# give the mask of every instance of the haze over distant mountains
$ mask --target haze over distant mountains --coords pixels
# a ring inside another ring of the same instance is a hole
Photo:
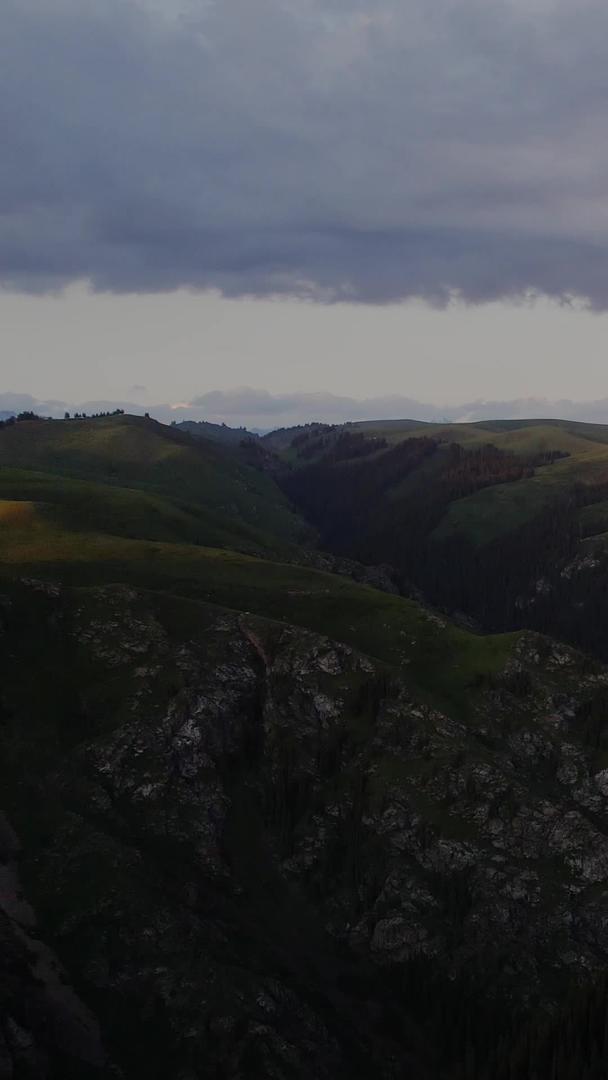
[[[188,402],[149,404],[129,401],[91,400],[75,403],[57,399],[42,400],[31,395],[8,392],[0,393],[0,417],[30,409],[44,416],[62,417],[66,410],[90,413],[121,408],[130,413],[139,414],[146,412],[162,422],[203,419],[233,427],[266,430],[314,421],[332,423],[376,419],[408,418],[433,422],[462,422],[507,418],[518,419],[547,417],[596,423],[608,423],[608,397],[589,401],[527,397],[501,401],[480,399],[456,405],[444,405],[418,401],[405,395],[390,394],[362,399],[322,392],[274,394],[265,389],[241,387],[228,390],[214,390],[193,398]]]

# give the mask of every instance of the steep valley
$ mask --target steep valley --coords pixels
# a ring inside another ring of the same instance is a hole
[[[463,615],[484,630],[508,630],[526,626],[544,632],[608,659],[603,613],[608,599],[608,555],[605,508],[608,479],[608,429],[598,425],[543,420],[439,425],[406,422],[347,425],[322,432],[297,432],[291,444],[285,432],[275,448],[285,464],[281,485],[303,514],[319,528],[324,548],[365,563],[387,563],[400,575],[402,592],[416,590],[429,601],[455,616]]]

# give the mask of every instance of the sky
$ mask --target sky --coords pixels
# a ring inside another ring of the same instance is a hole
[[[608,337],[608,5],[591,0],[297,0],[3,0],[0,56],[0,411],[9,392],[47,403],[113,401],[195,415],[213,407],[213,417],[264,424],[269,416],[330,415],[338,396],[362,410],[404,408],[409,401],[445,411],[548,409],[580,402],[579,414],[608,413],[605,347]]]

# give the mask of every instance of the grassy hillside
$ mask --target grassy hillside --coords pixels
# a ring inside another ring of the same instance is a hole
[[[231,546],[246,551],[280,553],[308,537],[310,531],[292,511],[284,495],[268,475],[250,466],[235,450],[189,436],[146,418],[123,415],[71,421],[25,421],[0,428],[0,498],[25,498],[45,504],[50,515],[76,529],[91,528],[123,535]]]
[[[534,419],[501,419],[454,423],[440,423],[406,419],[400,420],[376,420],[354,422],[343,426],[347,429],[385,435],[397,441],[409,435],[424,434],[432,435],[441,432],[455,433],[455,440],[474,440],[478,431],[485,439],[485,433],[489,432],[499,436],[516,432],[523,433],[541,428],[549,428],[554,433],[553,438],[559,439],[560,432],[571,433],[596,442],[608,442],[608,425],[590,423],[550,418],[536,418]]]
[[[350,424],[319,433],[298,431],[290,444],[284,431],[278,451],[285,461],[284,488],[297,506],[319,528],[323,547],[366,563],[386,563],[396,568],[405,582],[417,585],[431,601],[450,611],[464,611],[487,629],[508,629],[528,625],[608,656],[605,614],[608,597],[608,426],[545,419],[444,425],[396,421]]]
[[[548,464],[536,466],[533,477],[525,477],[518,483],[487,488],[461,500],[453,500],[436,532],[439,537],[455,532],[467,535],[477,545],[485,543],[531,520],[559,497],[570,494],[580,485],[587,487],[589,496],[593,498],[593,488],[608,480],[608,429],[593,425],[552,424],[544,422],[492,433],[476,424],[475,438],[484,442],[490,441],[501,450],[518,455],[530,455],[558,452],[568,456]]]
[[[585,443],[592,443],[596,448],[608,444],[608,426],[581,422],[540,418],[529,420],[495,420],[445,424],[406,420],[356,422],[345,426],[342,430],[358,431],[368,435],[382,436],[392,443],[423,435],[463,445],[490,442],[498,447],[520,451],[546,448],[585,451]]]
[[[366,435],[385,438],[392,445],[424,435],[435,440],[441,445],[456,444],[468,450],[490,444],[503,452],[520,456],[544,454],[554,452],[568,455],[568,459],[536,466],[534,480],[525,494],[515,488],[502,492],[493,528],[485,532],[484,539],[488,539],[530,518],[560,491],[568,490],[578,483],[592,485],[608,477],[608,426],[556,420],[481,421],[469,424],[436,425],[417,422],[414,428],[411,421],[349,425],[352,430],[364,429]],[[462,514],[451,505],[446,529],[464,531],[480,543],[476,520],[469,515],[469,506],[479,503],[482,516],[487,517],[485,507],[486,493],[468,497]]]
[[[500,470],[487,469],[487,476],[474,485],[477,490],[460,494],[456,484],[453,491],[442,491],[442,511],[434,527],[434,536],[441,539],[454,534],[464,535],[478,547],[530,521],[558,498],[583,486],[591,502],[596,487],[608,481],[608,426],[542,419],[526,421],[496,421],[444,425],[405,420],[361,422],[333,428],[319,438],[315,431],[303,444],[301,428],[293,429],[295,441],[290,442],[285,431],[276,447],[293,469],[304,471],[315,465],[325,466],[325,472],[339,464],[340,468],[365,471],[359,457],[377,461],[376,474],[386,497],[395,504],[403,495],[412,493],[417,484],[428,499],[428,486],[445,487],[445,474],[453,466],[446,451],[456,446],[464,451],[463,466],[490,447],[495,448],[507,463],[521,463],[523,471],[516,482],[500,483]],[[382,466],[397,449],[421,439],[431,440],[437,452],[432,465],[423,461],[415,473],[404,469],[402,476],[392,470],[386,483]],[[348,439],[363,438],[370,452],[364,455],[354,441],[352,457],[348,457]],[[349,473],[341,472],[335,482],[338,487],[344,477],[350,479]],[[340,449],[339,462],[335,450]]]
[[[284,540],[228,514],[208,509],[203,505],[136,488],[130,488],[22,469],[0,468],[0,499],[28,500],[36,504],[38,513],[57,525],[76,532],[94,531],[133,538],[197,543],[230,548],[252,553],[287,554],[293,552],[292,545]]]
[[[600,479],[608,445],[552,424],[515,426],[492,434],[471,424],[462,446],[426,436],[427,427],[408,428],[400,442],[389,441],[380,429],[368,440],[336,428],[299,429],[295,455],[312,440],[324,440],[320,455],[286,473],[287,498],[268,474],[250,466],[238,452],[191,438],[147,419],[121,416],[79,421],[25,421],[0,430],[0,559],[7,574],[80,584],[124,582],[293,623],[335,637],[391,665],[406,668],[421,693],[465,712],[470,694],[506,662],[513,645],[512,635],[482,637],[441,621],[411,601],[296,564],[299,554],[292,541],[305,535],[302,523],[289,507],[293,497],[324,534],[328,547],[368,563],[388,562],[422,585],[430,598],[444,604],[446,584],[452,591],[447,606],[468,610],[468,589],[483,588],[485,601],[497,609],[495,561],[474,570],[475,553],[503,531],[515,533],[552,503],[554,493],[579,482],[581,461]],[[521,626],[521,620],[504,621],[505,628]],[[586,508],[587,536],[594,520]],[[554,430],[561,445],[547,444]],[[503,440],[509,449],[486,442]],[[551,453],[569,454],[552,461]]]
[[[468,633],[431,614],[415,602],[375,590],[345,578],[299,566],[264,560],[224,550],[177,543],[156,542],[64,529],[32,502],[0,501],[0,561],[5,575],[65,582],[76,586],[120,582],[189,597],[305,627],[348,643],[393,666],[405,668],[421,692],[444,704],[460,707],[483,679],[503,667],[514,645],[513,635],[483,636]]]

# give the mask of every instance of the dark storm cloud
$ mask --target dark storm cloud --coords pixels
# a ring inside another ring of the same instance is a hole
[[[85,277],[97,289],[152,292],[181,286],[218,289],[228,296],[289,294],[328,300],[383,302],[416,295],[441,304],[454,292],[473,302],[536,292],[558,297],[585,296],[596,308],[608,307],[608,5],[583,0],[374,0],[227,0],[182,4],[147,0],[4,0],[0,41],[0,281],[18,290],[47,291]]]

